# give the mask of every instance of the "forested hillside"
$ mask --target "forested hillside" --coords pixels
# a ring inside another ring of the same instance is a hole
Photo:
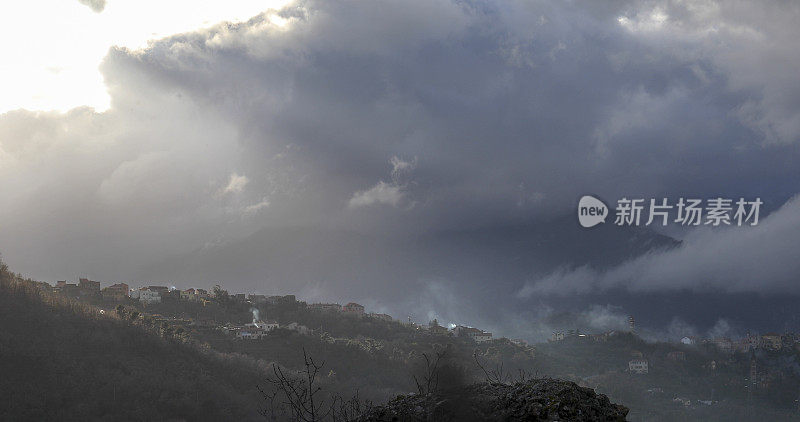
[[[187,343],[182,333],[125,321],[110,313],[43,293],[32,282],[19,279],[3,263],[0,272],[0,420],[130,420],[153,421],[182,420],[259,420],[260,395],[255,387],[261,381],[261,374],[250,360],[227,358],[214,352],[204,352]]]

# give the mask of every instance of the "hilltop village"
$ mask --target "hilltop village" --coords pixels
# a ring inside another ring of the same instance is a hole
[[[418,330],[422,330],[437,335],[448,335],[467,338],[479,343],[493,340],[493,333],[476,328],[462,325],[442,326],[435,319],[427,324],[417,324],[408,317],[407,321],[400,321],[385,313],[366,312],[364,305],[353,302],[343,305],[336,303],[315,303],[307,304],[296,299],[295,295],[269,295],[249,293],[229,293],[218,285],[209,290],[198,288],[191,288],[184,290],[161,285],[151,285],[134,288],[125,283],[118,283],[102,288],[100,282],[80,277],[77,283],[69,283],[64,280],[56,282],[55,287],[43,282],[41,287],[66,297],[92,302],[119,303],[135,302],[144,307],[152,307],[161,303],[180,302],[198,303],[204,306],[221,300],[252,306],[253,321],[238,325],[227,323],[217,327],[237,339],[252,340],[264,338],[273,330],[283,328],[306,334],[313,332],[310,328],[294,322],[282,325],[273,320],[262,320],[256,307],[260,305],[277,305],[302,306],[312,311],[337,313],[346,316],[361,317],[390,322],[394,321]],[[185,318],[164,320],[165,322],[201,325],[215,324],[208,320],[195,320],[189,317]],[[518,345],[528,345],[524,340],[509,340]]]

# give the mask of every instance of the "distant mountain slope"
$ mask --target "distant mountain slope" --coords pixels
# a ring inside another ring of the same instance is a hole
[[[230,363],[173,340],[167,340],[83,305],[44,295],[30,283],[19,283],[0,262],[0,395],[0,421],[44,420],[75,421],[100,420],[118,421],[133,420],[146,421],[259,420],[257,411],[260,401],[255,385],[261,381],[257,371],[240,363]]]

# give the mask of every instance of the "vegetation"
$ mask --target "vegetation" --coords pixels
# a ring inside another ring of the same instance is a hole
[[[262,378],[263,371],[254,361],[201,350],[189,341],[185,333],[152,323],[153,319],[133,314],[118,315],[44,292],[34,283],[9,272],[4,263],[0,268],[0,407],[0,420],[115,420],[258,420],[257,405],[259,398],[255,386]]]

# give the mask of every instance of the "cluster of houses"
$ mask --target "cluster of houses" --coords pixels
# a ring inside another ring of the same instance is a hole
[[[302,335],[307,335],[313,333],[313,330],[303,325],[293,322],[282,326],[276,321],[263,321],[257,318],[256,313],[252,322],[242,325],[237,325],[229,324],[221,327],[222,331],[232,336],[238,340],[257,340],[267,337],[273,331],[279,328],[296,332]]]
[[[758,350],[780,351],[794,348],[800,351],[800,335],[791,333],[785,334],[769,333],[762,335],[752,334],[748,332],[746,336],[736,341],[726,337],[707,339],[691,336],[684,337],[680,340],[681,344],[690,346],[704,344],[715,346],[721,352],[730,354],[737,353],[746,353]],[[646,374],[650,371],[648,361],[639,354],[628,362],[628,372],[635,374]],[[763,388],[769,383],[769,373],[754,372],[751,376],[751,380],[756,387]],[[666,353],[666,360],[677,362],[686,361],[686,352],[679,350]],[[718,366],[716,361],[712,360],[705,366],[713,371]],[[754,358],[750,365],[755,368],[756,363]]]
[[[280,328],[279,324],[274,321],[268,321],[266,322],[258,320],[258,321],[255,320],[251,323],[249,323],[242,326],[236,325],[228,325],[222,328],[224,331],[234,336],[234,338],[244,340],[257,340],[265,337],[273,330]]]
[[[800,351],[800,333],[770,333],[759,335],[748,332],[743,338],[733,339],[726,337],[718,337],[709,339],[695,336],[684,336],[679,342],[685,345],[711,344],[724,353],[745,353],[756,350],[780,351],[794,348]],[[554,331],[548,342],[556,342],[571,338],[598,341],[606,341],[611,337],[624,333],[636,333],[633,317],[629,317],[630,330],[620,331],[613,330],[598,334],[581,333],[580,330]]]
[[[493,336],[491,332],[487,332],[477,328],[461,325],[453,325],[449,328],[441,326],[435,318],[426,325],[421,325],[409,322],[408,324],[414,328],[421,331],[426,331],[431,334],[436,335],[448,336],[465,337],[471,339],[476,342],[480,343],[493,340]],[[527,343],[522,340],[511,340],[512,342],[521,346],[527,346]]]
[[[476,342],[480,343],[492,340],[492,333],[481,330],[477,328],[458,325],[456,325],[452,330],[453,335],[461,337],[466,337],[470,338]]]
[[[479,343],[492,340],[492,333],[477,328],[461,325],[454,325],[450,328],[441,326],[435,318],[426,325],[412,323],[409,316],[408,325],[417,330],[424,331],[434,335],[450,335],[460,337],[467,337]],[[316,303],[308,305],[309,309],[322,312],[336,312],[346,314],[363,316],[365,315],[375,319],[387,321],[394,321],[390,315],[381,313],[371,313],[365,314],[364,307],[359,304],[351,302],[345,305],[341,305],[336,303]],[[521,346],[527,346],[527,343],[522,340],[510,340],[514,343]]]
[[[694,336],[688,336],[681,338],[680,343],[687,345],[710,344],[725,353],[745,353],[756,350],[762,350],[777,351],[795,348],[800,350],[800,334],[792,333],[778,334],[780,333],[770,333],[759,335],[748,332],[743,338],[733,340],[727,337],[718,337],[711,339],[706,339]]]
[[[575,339],[602,342],[608,341],[609,338],[628,332],[633,332],[631,331],[622,331],[612,330],[597,334],[583,333],[579,330],[570,330],[566,331],[554,331],[548,341],[549,342],[557,342],[569,339]]]
[[[169,298],[186,301],[206,303],[210,301],[213,294],[204,289],[196,288],[191,288],[184,290],[158,285],[146,286],[134,289],[125,283],[118,283],[101,289],[100,282],[80,277],[78,283],[69,283],[65,281],[57,281],[55,286],[50,288],[53,292],[76,298],[87,297],[100,297],[105,300],[114,301],[123,301],[129,298],[140,302],[145,305],[160,303],[165,299]],[[244,303],[259,304],[266,303],[270,304],[287,303],[293,303],[297,301],[294,295],[276,296],[270,296],[258,294],[249,294],[240,293],[228,295],[232,300]]]
[[[100,295],[113,299],[122,298],[128,295],[128,285],[123,283],[115,284],[111,286],[101,289],[100,282],[90,280],[86,278],[79,278],[78,283],[67,283],[67,281],[57,281],[56,285],[52,287],[52,291],[73,297],[86,297]]]
[[[383,313],[365,313],[365,308],[364,306],[354,302],[350,302],[345,305],[341,305],[337,303],[315,303],[308,305],[308,309],[323,312],[335,312],[342,313],[347,315],[366,316],[376,319],[387,321],[392,321],[393,319],[390,315]]]
[[[52,291],[72,297],[100,297],[105,300],[112,301],[137,300],[144,305],[158,304],[167,299],[194,302],[206,304],[211,301],[213,294],[204,289],[194,288],[182,290],[171,287],[156,285],[132,288],[126,283],[118,283],[101,289],[100,282],[90,280],[86,278],[80,278],[77,284],[58,281]],[[453,325],[449,328],[441,326],[435,319],[426,325],[412,323],[409,318],[408,324],[417,330],[429,332],[430,334],[463,337],[471,339],[479,343],[493,340],[492,333],[473,327],[461,325]],[[243,325],[228,325],[222,329],[238,339],[261,339],[273,330],[281,327],[274,321],[262,321],[254,316],[253,322]],[[306,306],[311,310],[323,312],[333,312],[361,317],[363,316],[385,321],[394,321],[390,315],[383,313],[365,312],[365,306],[351,302],[344,305],[336,303],[313,303]],[[275,296],[239,293],[228,295],[231,300],[254,305],[267,304],[296,303],[295,295]],[[311,331],[306,327],[295,323],[282,327],[304,333]],[[528,346],[523,340],[512,340],[517,345]]]

